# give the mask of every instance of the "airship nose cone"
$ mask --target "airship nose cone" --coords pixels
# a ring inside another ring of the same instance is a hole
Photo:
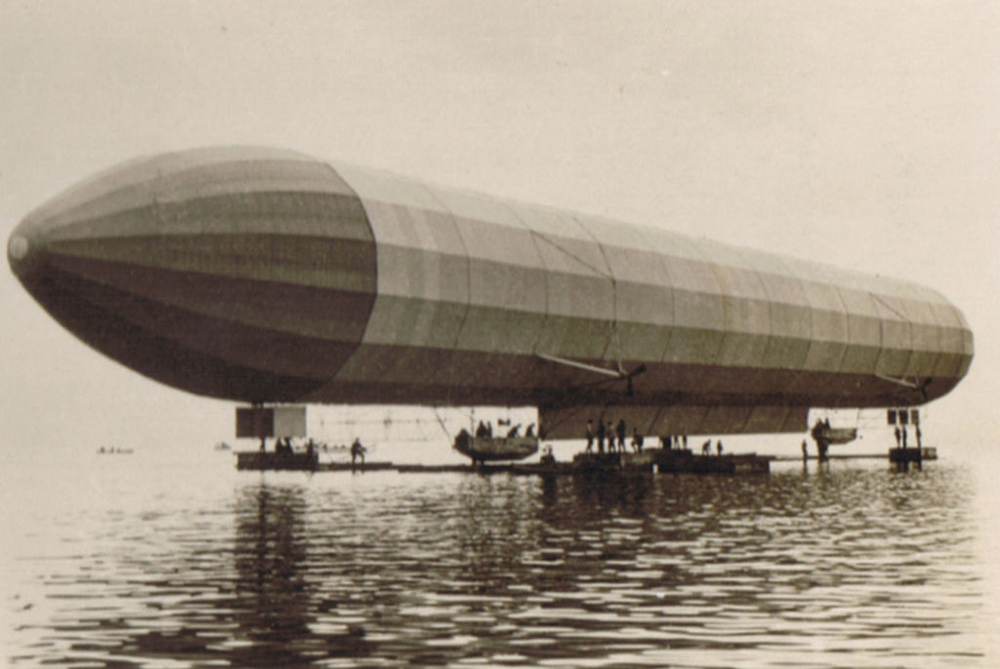
[[[8,255],[11,261],[21,261],[26,257],[30,247],[27,238],[19,234],[15,234],[11,236],[8,245]]]
[[[359,197],[331,166],[295,152],[247,147],[221,147],[155,155],[113,167],[60,193],[27,215],[8,239],[8,263],[22,285],[46,311],[81,340],[132,369],[164,383],[196,393],[245,401],[295,401],[331,379],[359,344],[375,299],[376,263],[374,236]]]
[[[12,272],[23,282],[30,269],[35,263],[33,262],[40,246],[35,234],[27,223],[21,223],[10,235],[7,245],[7,259]]]

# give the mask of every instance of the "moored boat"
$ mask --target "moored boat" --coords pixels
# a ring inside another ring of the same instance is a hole
[[[814,439],[818,442],[824,442],[828,445],[840,445],[849,443],[857,438],[858,428],[834,428],[822,423],[817,422],[811,432]]]
[[[498,437],[486,436],[474,436],[464,429],[455,437],[454,449],[476,462],[511,460],[518,460],[531,456],[538,451],[539,441],[537,437],[531,436]]]

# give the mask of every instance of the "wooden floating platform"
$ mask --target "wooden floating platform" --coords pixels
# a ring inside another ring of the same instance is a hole
[[[317,467],[316,471],[329,471],[333,472],[340,471],[377,471],[394,470],[398,468],[390,461],[371,461],[364,463],[360,463],[352,465],[350,462],[320,463]]]
[[[882,460],[886,460],[887,456],[885,452],[881,453],[867,453],[845,454],[837,454],[827,455],[827,461],[840,460],[875,459]],[[803,461],[803,459],[811,461],[820,461],[819,455],[810,454],[804,458],[802,456],[790,455],[773,456],[772,461],[786,462]]]
[[[244,470],[263,471],[270,470],[301,471],[315,471],[318,466],[318,458],[315,453],[259,452],[237,452],[237,470]]]
[[[610,454],[580,453],[571,461],[487,464],[480,466],[469,464],[424,465],[420,464],[398,465],[388,461],[371,461],[354,465],[349,462],[320,462],[317,454],[260,452],[237,452],[237,469],[255,471],[367,472],[376,471],[395,471],[399,473],[504,473],[515,475],[540,475],[545,476],[613,474],[667,473],[680,474],[768,474],[771,461],[802,461],[800,456],[763,456],[755,454],[698,455],[690,451],[653,448],[640,453]],[[893,463],[921,463],[939,458],[935,447],[918,448],[893,448],[888,451],[888,460]],[[886,459],[886,453],[860,453],[828,456],[828,460],[869,459]],[[817,460],[816,455],[808,455],[807,460]]]
[[[504,470],[516,475],[541,475],[546,476],[563,475],[590,476],[644,474],[650,473],[669,474],[769,474],[769,465],[772,458],[751,454],[712,456],[695,455],[691,451],[660,449],[651,449],[640,453],[612,454],[579,453],[572,462],[542,462],[535,464],[515,464],[506,466]],[[488,465],[484,471],[494,471]]]
[[[889,450],[889,458],[890,462],[898,464],[907,463],[915,463],[919,464],[927,460],[937,460],[937,449],[934,447],[923,447],[921,448],[893,448]]]
[[[260,452],[237,452],[237,470],[262,471],[350,471],[355,470],[362,471],[394,470],[396,466],[392,463],[387,461],[371,461],[354,465],[349,462],[320,462],[317,454],[302,453],[298,452],[290,453]]]
[[[316,454],[297,453],[249,452],[237,452],[237,469],[261,471],[355,471],[360,472],[392,470],[401,473],[507,473],[515,475],[540,475],[544,476],[661,473],[722,474],[768,474],[771,457],[753,454],[707,455],[696,455],[688,450],[650,449],[639,453],[578,454],[572,462],[546,461],[535,463],[494,464],[479,466],[467,464],[431,465],[396,465],[390,462],[344,463],[320,463]]]

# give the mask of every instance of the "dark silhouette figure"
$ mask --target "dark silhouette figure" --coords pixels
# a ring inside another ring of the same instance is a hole
[[[352,471],[356,466],[357,460],[360,460],[362,471],[364,468],[366,450],[357,437],[351,445],[351,453]]]
[[[641,453],[644,443],[644,436],[640,434],[638,428],[634,426],[633,430],[632,445],[633,451],[637,453]]]

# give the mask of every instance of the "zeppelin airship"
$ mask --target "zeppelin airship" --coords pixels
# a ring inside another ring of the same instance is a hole
[[[580,437],[588,419],[613,414],[648,435],[804,432],[809,408],[912,406],[938,398],[953,389],[968,371],[973,354],[973,336],[961,312],[938,292],[910,282],[872,276],[595,216],[509,201],[283,150],[228,146],[161,154],[122,164],[68,189],[29,214],[8,238],[8,260],[19,281],[50,315],[88,345],[151,379],[195,394],[261,405],[298,403],[537,407],[547,438]]]

